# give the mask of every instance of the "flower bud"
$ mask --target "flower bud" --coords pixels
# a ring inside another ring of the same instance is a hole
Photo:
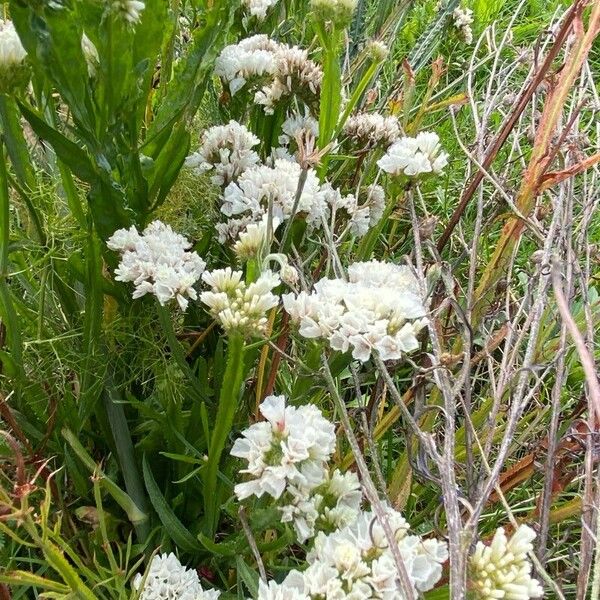
[[[311,7],[317,19],[324,22],[331,22],[335,27],[344,28],[350,25],[357,4],[357,0],[311,0]]]

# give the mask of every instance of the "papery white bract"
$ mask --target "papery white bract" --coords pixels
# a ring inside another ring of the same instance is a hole
[[[348,138],[361,149],[369,149],[379,145],[386,148],[396,141],[400,134],[398,119],[393,116],[386,117],[379,113],[362,113],[352,116],[346,121],[343,131]]]
[[[315,488],[297,487],[292,485],[288,486],[280,507],[282,514],[282,522],[292,522],[298,541],[302,543],[311,538],[319,531],[331,532],[338,528],[344,527],[353,523],[359,514],[362,495],[360,483],[356,474],[350,471],[342,474],[337,468],[331,475],[327,474],[326,480]]]
[[[393,175],[404,175],[412,177],[430,173],[440,174],[448,162],[448,155],[441,150],[438,134],[431,132],[421,132],[415,138],[407,137],[401,138],[390,146],[385,154],[377,163],[381,169]]]
[[[469,559],[470,582],[476,597],[481,600],[492,600],[498,598],[505,598],[511,600],[527,600],[531,598],[539,598],[543,596],[543,590],[539,582],[531,576],[532,564],[527,555],[533,548],[532,542],[536,535],[532,528],[522,524],[513,534],[511,538],[507,538],[503,528],[498,528],[489,546],[478,541],[474,552]]]
[[[459,6],[454,11],[452,15],[453,17],[453,24],[459,31],[461,37],[466,44],[471,44],[473,41],[473,34],[471,26],[473,22],[473,11],[468,8],[462,8]]]
[[[173,553],[167,554],[155,555],[149,567],[143,588],[139,596],[140,600],[217,600],[221,592],[215,589],[203,590],[198,575],[195,570],[184,567]],[[133,581],[133,588],[139,591],[143,578],[142,574],[137,574]]]
[[[128,229],[117,230],[107,241],[107,247],[121,253],[121,260],[115,272],[115,280],[125,282],[133,282],[135,286],[132,298],[138,298],[149,293],[156,296],[162,306],[175,298],[183,311],[187,308],[189,298],[196,299],[197,293],[193,286],[199,279],[205,268],[205,263],[198,254],[189,250],[191,243],[183,236],[173,231],[171,227],[157,220],[148,225],[140,235],[135,226]]]
[[[265,245],[268,235],[269,222],[268,215],[264,214],[260,222],[248,224],[246,228],[238,234],[238,238],[233,247],[234,251],[238,257],[242,261],[258,257],[259,253]],[[270,224],[271,230],[271,236],[275,232],[281,221],[275,216]]]
[[[400,597],[397,583],[398,577],[396,565],[380,522],[372,512],[362,512],[354,523],[329,534],[320,532],[315,539],[313,548],[307,555],[308,568],[304,572],[291,571],[281,584],[270,583],[259,589],[259,600],[267,600],[291,597],[313,600],[329,599],[340,600],[396,600]],[[435,539],[424,539],[419,536],[408,534],[408,524],[398,512],[388,507],[386,511],[388,522],[393,533],[414,591],[423,592],[432,589],[442,576],[442,565],[448,558],[446,543]]]
[[[302,291],[299,295],[288,294],[283,296],[284,307],[295,323],[299,324],[299,333],[306,338],[325,338],[332,348],[344,352],[351,350],[354,358],[362,362],[368,361],[373,351],[377,351],[383,360],[397,359],[418,348],[417,334],[426,324],[426,312],[418,292],[418,283],[408,267],[375,261],[351,264],[348,270],[349,280],[333,279],[323,279],[316,283],[312,293]]]
[[[255,103],[263,105],[266,113],[272,113],[276,104],[282,99],[294,94],[310,107],[317,110],[321,83],[323,74],[320,66],[309,58],[307,51],[295,46],[291,47],[277,42],[265,35],[254,35],[235,44],[225,47],[215,62],[215,74],[227,84],[232,95],[237,94],[250,80],[257,84],[253,87]]]
[[[207,306],[212,316],[219,321],[225,331],[236,331],[251,337],[263,335],[266,329],[267,321],[266,312],[279,303],[279,297],[273,294],[272,290],[281,283],[279,276],[267,270],[263,272],[255,282],[247,284],[243,281],[243,272],[227,268],[204,272],[202,276],[203,281],[211,287],[211,291],[205,291],[200,294],[200,301]]]
[[[301,171],[300,164],[277,158],[273,167],[260,165],[247,170],[239,177],[238,181],[230,184],[225,190],[221,210],[226,216],[251,215],[258,222],[267,211],[270,204],[273,208],[273,215],[282,221],[288,219],[292,214]],[[321,190],[316,173],[311,168],[308,172],[296,212],[305,214],[307,222],[315,226],[321,222],[321,218],[329,214],[324,192]]]
[[[252,148],[259,144],[260,140],[244,126],[232,119],[227,125],[215,126],[208,129],[203,133],[199,150],[187,157],[185,165],[195,169],[198,173],[202,173],[213,170],[214,174],[211,179],[214,184],[224,186],[235,180],[246,170],[259,162],[259,156]]]
[[[243,88],[248,80],[273,74],[276,69],[276,53],[281,45],[262,33],[245,39],[237,43],[225,47],[215,61],[215,74],[228,83],[231,94],[233,95]]]
[[[260,20],[264,20],[269,9],[277,4],[278,0],[243,0],[243,4],[248,11],[250,15],[256,17]]]
[[[249,475],[249,481],[235,485],[235,495],[241,500],[253,495],[259,497],[266,494],[278,499],[289,485],[311,489],[321,484],[326,478],[326,464],[334,450],[336,441],[334,426],[325,418],[317,407],[311,404],[298,407],[287,406],[283,396],[268,396],[261,405],[259,409],[266,420],[254,424],[242,432],[242,437],[236,440],[231,451],[232,455],[247,461],[247,466],[240,472]]]
[[[125,20],[128,24],[133,25],[137,24],[141,18],[141,13],[145,8],[145,3],[140,0],[113,0],[112,6],[115,13]]]
[[[8,20],[4,21],[0,19],[0,69],[5,70],[19,65],[25,60],[27,53],[21,42],[12,22]]]
[[[8,20],[4,21],[0,19],[0,94],[6,94],[10,95],[14,94],[17,90],[24,89],[29,81],[30,73],[26,60],[27,53],[21,42],[12,22]]]

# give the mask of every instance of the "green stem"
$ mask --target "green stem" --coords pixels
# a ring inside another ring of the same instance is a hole
[[[380,64],[378,61],[374,61],[365,73],[353,93],[338,123],[332,138],[336,139],[340,133],[346,121],[358,103],[368,85],[375,75]]]
[[[25,383],[22,355],[22,340],[18,318],[12,300],[7,279],[8,275],[10,232],[10,218],[8,185],[6,163],[3,145],[0,141],[0,314],[6,328],[11,357],[17,370],[20,383]]]
[[[5,144],[16,176],[21,186],[26,189],[33,190],[35,187],[35,176],[23,132],[20,120],[20,114],[15,100],[0,93],[0,123]]]
[[[217,482],[221,457],[228,437],[231,431],[235,414],[240,396],[245,375],[244,362],[245,347],[243,337],[238,333],[230,333],[228,340],[228,345],[226,367],[220,392],[218,409],[210,442],[208,460],[204,480],[205,526],[210,537],[214,536],[219,519],[221,490],[217,490]]]

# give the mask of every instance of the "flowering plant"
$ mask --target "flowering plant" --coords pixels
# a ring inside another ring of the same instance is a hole
[[[598,108],[595,44],[600,33],[600,4],[575,0],[567,10],[557,1],[531,24],[534,1],[487,2],[375,0],[8,0],[0,16],[0,587],[0,599],[29,595],[67,600],[417,600],[519,600],[600,590],[600,562],[595,551],[596,433],[600,416],[600,395],[592,337],[600,320],[597,283]]]

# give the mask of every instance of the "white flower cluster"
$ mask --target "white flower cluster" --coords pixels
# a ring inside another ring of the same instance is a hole
[[[328,535],[320,532],[315,539],[314,547],[307,555],[308,568],[303,572],[292,570],[281,584],[260,582],[258,600],[370,600],[374,599],[397,600],[401,597],[398,590],[398,575],[396,565],[380,522],[372,512],[362,512],[353,524],[342,528]],[[418,536],[408,534],[408,524],[397,511],[387,508],[387,517],[415,592],[429,591],[439,580],[442,573],[442,565],[448,558],[446,543],[433,539],[423,539]]]
[[[240,471],[249,475],[251,480],[235,485],[235,493],[240,500],[253,496],[262,497],[265,493],[276,499],[280,498],[289,485],[313,489],[326,480],[326,465],[335,448],[336,438],[333,424],[324,418],[320,410],[313,404],[296,407],[286,406],[284,396],[269,396],[261,403],[260,410],[265,420],[254,424],[242,432],[242,437],[236,440],[231,451],[233,456],[247,460],[248,466]]]
[[[242,40],[236,44],[229,45],[225,47],[215,61],[215,74],[227,83],[231,94],[235,94],[245,86],[248,81],[272,75],[276,68],[276,61],[275,57],[280,45],[266,35],[258,34]]]
[[[399,359],[405,354],[416,350],[419,345],[416,335],[427,324],[426,312],[419,294],[417,281],[407,266],[400,266],[375,260],[370,262],[353,263],[348,269],[349,280],[333,279],[322,279],[314,285],[314,291],[310,293],[303,291],[297,295],[287,294],[283,296],[284,307],[291,317],[292,321],[300,325],[299,332],[304,338],[325,338],[333,349],[345,352],[352,348],[352,357],[362,362],[368,361],[373,351],[377,351],[383,360]]]
[[[440,174],[448,162],[448,154],[441,151],[438,134],[431,132],[421,132],[415,138],[409,137],[401,138],[390,146],[385,154],[377,163],[381,169],[393,175],[398,175],[402,174],[411,177],[429,173]]]
[[[238,238],[233,247],[234,251],[239,259],[243,261],[253,258],[257,258],[262,250],[266,247],[269,226],[268,215],[264,214],[260,222],[248,224],[244,230],[239,233]],[[271,236],[275,231],[281,222],[278,218],[274,217],[271,224]]]
[[[243,125],[231,119],[227,125],[215,126],[208,129],[203,133],[199,150],[187,157],[185,165],[192,168],[201,174],[214,169],[214,174],[211,179],[214,184],[225,186],[234,180],[246,170],[259,162],[259,155],[252,149],[261,141]]]
[[[318,121],[307,112],[303,115],[296,113],[289,114],[282,125],[282,133],[279,137],[279,143],[283,146],[288,146],[293,141],[297,140],[300,136],[308,134],[317,139],[319,132],[319,128]]]
[[[0,94],[6,94],[10,95],[14,94],[17,90],[24,89],[29,82],[30,72],[26,61],[27,53],[21,42],[12,22],[8,20],[4,21],[0,18]]]
[[[313,488],[291,485],[287,487],[281,502],[282,522],[292,522],[298,541],[302,543],[315,536],[317,531],[323,531],[328,533],[351,524],[355,521],[360,511],[360,506],[362,499],[362,493],[360,483],[356,474],[350,471],[343,473],[336,468],[330,476],[327,472],[325,482]]]
[[[317,18],[324,21],[333,23],[339,27],[345,27],[349,25],[351,21],[357,5],[357,0],[311,0],[310,5]]]
[[[292,47],[282,45],[276,55],[276,68],[272,82],[262,87],[255,95],[254,102],[264,106],[265,114],[272,114],[277,103],[284,97],[290,96],[293,92],[309,106],[316,107],[319,95],[323,73],[321,67],[316,63],[308,58],[308,52],[296,46]]]
[[[12,21],[4,21],[0,19],[0,70],[10,69],[19,66],[25,59],[27,54],[14,27]]]
[[[344,133],[351,141],[362,149],[370,149],[377,146],[386,148],[396,141],[400,135],[400,130],[398,120],[395,116],[384,117],[381,113],[361,113],[352,116],[347,120],[344,126]]]
[[[140,596],[140,600],[217,600],[221,592],[214,589],[203,590],[198,575],[195,570],[184,567],[173,553],[167,554],[155,555],[150,565]],[[138,573],[133,580],[134,590],[139,591],[144,577]]]
[[[221,211],[227,216],[250,215],[254,221],[259,221],[267,211],[269,206],[272,206],[274,216],[283,221],[291,217],[302,167],[297,163],[282,159],[276,159],[273,166],[258,165],[245,171],[236,182],[232,182],[225,190]],[[316,228],[320,223],[322,217],[327,216],[328,210],[325,195],[321,188],[316,174],[311,168],[308,172],[296,212],[305,214],[308,224]]]
[[[264,20],[269,9],[277,4],[278,0],[243,0],[243,6],[247,9],[251,16],[256,16],[258,20]]]
[[[140,21],[141,17],[141,13],[145,8],[145,3],[140,0],[115,0],[112,5],[115,13],[117,14],[129,24],[134,25]]]
[[[281,98],[296,94],[309,105],[314,105],[319,94],[322,77],[322,69],[313,61],[309,59],[307,51],[276,42],[265,35],[260,34],[245,39],[236,44],[225,46],[215,63],[215,73],[227,84],[232,95],[238,92],[250,81],[257,86],[254,101],[264,106],[267,113],[273,112],[274,106]]]
[[[454,27],[458,29],[461,37],[466,44],[471,44],[473,41],[473,33],[470,25],[473,23],[473,11],[468,8],[457,7],[453,13],[453,21]]]
[[[531,598],[539,598],[543,596],[543,590],[539,582],[531,577],[532,565],[526,554],[533,551],[532,541],[536,538],[535,532],[529,527],[521,524],[509,540],[506,535],[503,528],[498,528],[489,546],[478,541],[474,552],[470,558],[470,580],[476,597],[482,600],[493,600],[501,598],[507,600],[527,600]]]
[[[189,251],[192,244],[183,236],[173,231],[170,226],[156,220],[146,227],[140,235],[135,226],[128,229],[117,230],[107,241],[107,247],[121,253],[121,261],[115,272],[115,280],[125,282],[133,282],[135,286],[132,298],[138,298],[148,294],[154,294],[162,306],[175,297],[182,311],[186,309],[190,298],[194,300],[198,297],[194,285],[205,270],[205,263],[197,253]]]
[[[211,314],[221,325],[227,331],[237,331],[247,336],[259,336],[265,333],[267,322],[266,312],[278,304],[279,298],[271,292],[281,283],[279,276],[267,270],[262,273],[255,282],[247,284],[243,281],[243,272],[227,268],[204,272],[202,276],[203,281],[211,287],[211,291],[205,291],[200,294],[200,301],[208,306]]]
[[[359,194],[359,199],[351,194],[345,196],[326,183],[323,187],[326,194],[326,198],[331,215],[332,229],[335,222],[343,222],[354,236],[363,237],[371,227],[381,220],[385,205],[385,196],[382,187],[377,185],[368,186],[365,193]]]

